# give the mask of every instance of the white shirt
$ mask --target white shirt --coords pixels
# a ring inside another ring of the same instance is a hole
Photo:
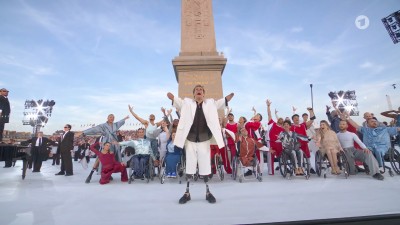
[[[366,147],[364,143],[360,140],[356,134],[348,131],[344,131],[346,132],[341,132],[337,133],[337,136],[342,147],[343,148],[349,148],[354,147],[354,140],[361,148],[365,149]]]

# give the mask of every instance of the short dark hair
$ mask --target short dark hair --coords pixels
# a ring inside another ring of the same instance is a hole
[[[257,113],[259,116],[260,117],[260,121],[262,121],[262,117],[263,118],[261,114],[259,113]]]
[[[228,113],[228,116],[234,116],[233,113]]]
[[[72,128],[70,124],[68,124],[64,125],[70,129]]]
[[[293,121],[293,118],[297,116],[298,117],[300,116],[298,114],[295,114],[291,117]]]
[[[309,115],[307,113],[303,113],[302,116],[302,117],[307,116]]]
[[[292,121],[286,120],[283,122],[283,126],[285,123],[288,124],[290,127],[292,125],[291,122]]]

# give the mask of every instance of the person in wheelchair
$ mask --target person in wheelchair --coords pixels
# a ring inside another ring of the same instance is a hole
[[[245,176],[251,176],[253,173],[252,169],[255,158],[254,159],[255,153],[255,148],[259,149],[264,147],[264,145],[263,144],[248,136],[248,132],[246,128],[242,127],[240,131],[240,135],[237,140],[238,140],[239,160],[241,161],[242,165],[248,169],[244,175]]]
[[[326,155],[330,164],[332,169],[331,173],[334,174],[338,175],[342,172],[339,167],[338,164],[338,158],[337,156],[339,152],[343,150],[336,134],[331,128],[328,122],[324,120],[320,120],[320,128],[318,132],[317,133],[317,139],[316,143],[322,156]]]
[[[135,179],[144,179],[145,166],[147,166],[147,162],[149,161],[150,157],[154,162],[155,158],[152,148],[151,147],[151,143],[148,139],[144,139],[145,129],[143,128],[139,128],[137,132],[138,139],[136,140],[132,140],[118,143],[123,146],[130,146],[134,148],[135,149],[135,153],[132,157],[130,163],[130,167],[134,172]]]
[[[97,142],[90,146],[90,150],[95,153],[98,157],[98,158],[102,165],[101,174],[101,178],[99,182],[101,185],[106,184],[110,182],[111,177],[112,173],[116,173],[120,172],[121,174],[121,181],[123,182],[127,182],[128,180],[126,168],[126,164],[125,163],[121,163],[115,160],[114,152],[110,152],[111,144],[112,143],[106,142],[105,142],[101,151],[97,150],[96,146],[97,148],[100,144],[101,143]]]
[[[367,127],[360,126],[355,122],[346,114],[347,120],[352,126],[356,127],[359,132],[363,134],[363,141],[368,149],[372,151],[378,162],[380,172],[383,173],[384,171],[384,164],[383,157],[388,151],[391,146],[390,139],[390,135],[396,135],[399,130],[400,132],[400,127],[391,127],[379,126],[378,121],[374,118],[369,118],[367,121]]]
[[[291,126],[291,122],[288,120],[284,120],[283,125],[284,131],[281,132],[278,136],[277,142],[278,141],[282,143],[283,152],[289,156],[295,170],[294,170],[296,175],[304,175],[304,172],[302,166],[303,155],[303,151],[300,150],[300,144],[298,139],[306,141],[308,141],[308,137],[306,136],[301,135],[295,132],[290,131]]]
[[[179,162],[181,158],[182,153],[182,149],[174,145],[174,141],[176,133],[174,131],[171,135],[171,138],[168,140],[167,145],[166,147],[167,151],[165,159],[166,167],[166,176],[171,178],[175,178],[177,177],[176,170],[177,165]]]
[[[337,136],[341,145],[344,150],[349,166],[349,172],[351,175],[356,174],[355,160],[361,161],[367,165],[369,169],[369,173],[372,174],[373,179],[382,180],[385,178],[379,173],[379,167],[377,161],[369,149],[361,141],[356,134],[351,132],[347,131],[348,125],[345,120],[340,120],[339,127],[340,131]],[[357,149],[353,146],[355,141],[362,149],[362,150]]]

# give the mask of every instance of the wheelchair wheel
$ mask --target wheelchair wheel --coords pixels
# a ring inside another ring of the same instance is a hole
[[[310,166],[310,161],[303,153],[303,166],[302,164],[303,168],[307,171],[306,172],[305,176],[307,180],[310,178],[310,172],[311,164]]]
[[[232,158],[232,167],[231,165],[232,169],[232,176],[233,180],[236,180],[237,174],[237,156],[234,156],[233,160]]]
[[[224,178],[223,163],[222,158],[220,154],[216,154],[214,158],[214,161],[217,175],[221,182]]]
[[[163,184],[164,184],[166,176],[165,173],[165,169],[162,169],[162,173],[159,174],[161,174],[160,177],[160,183]]]
[[[315,166],[316,172],[318,176],[319,177],[320,177],[322,173],[322,169],[323,157],[321,155],[320,151],[317,151],[315,155]]]
[[[346,179],[349,177],[349,173],[350,169],[349,168],[349,164],[347,160],[346,156],[344,152],[339,152],[338,157],[339,168],[343,171],[344,174]]]
[[[285,178],[289,175],[289,177],[291,177],[293,173],[293,167],[291,163],[288,163],[289,161],[288,157],[286,153],[282,153],[280,158],[279,161],[279,166],[281,175]]]
[[[400,155],[399,151],[395,150],[397,149],[391,148],[390,147],[389,152],[390,162],[393,169],[396,173],[400,175]]]
[[[159,173],[160,182],[162,185],[165,181],[166,175],[166,164],[164,160],[163,159],[162,164],[160,163],[161,166],[158,168],[160,168]]]
[[[256,173],[256,177],[259,182],[262,182],[262,176],[260,164],[259,165],[258,161],[257,159],[256,171],[255,169]]]

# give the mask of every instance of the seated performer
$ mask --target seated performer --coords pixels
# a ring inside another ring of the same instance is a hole
[[[101,152],[96,149],[96,146],[100,145],[99,144],[99,142],[96,142],[96,143],[90,146],[90,150],[96,154],[98,156],[99,160],[102,164],[102,166],[100,184],[106,184],[110,182],[110,180],[112,173],[116,173],[121,172],[121,181],[123,182],[127,182],[128,180],[126,169],[126,165],[125,163],[121,163],[115,160],[114,153],[110,152],[110,149],[111,143],[107,142],[105,142],[103,148]]]
[[[282,144],[283,152],[285,152],[290,158],[290,159],[293,163],[295,170],[295,174],[298,175],[303,175],[304,173],[302,166],[303,155],[303,151],[300,150],[300,143],[298,139],[305,141],[308,141],[308,137],[298,134],[295,132],[290,131],[291,126],[291,122],[289,121],[284,121],[283,124],[284,131],[283,131],[278,135],[278,139]]]

